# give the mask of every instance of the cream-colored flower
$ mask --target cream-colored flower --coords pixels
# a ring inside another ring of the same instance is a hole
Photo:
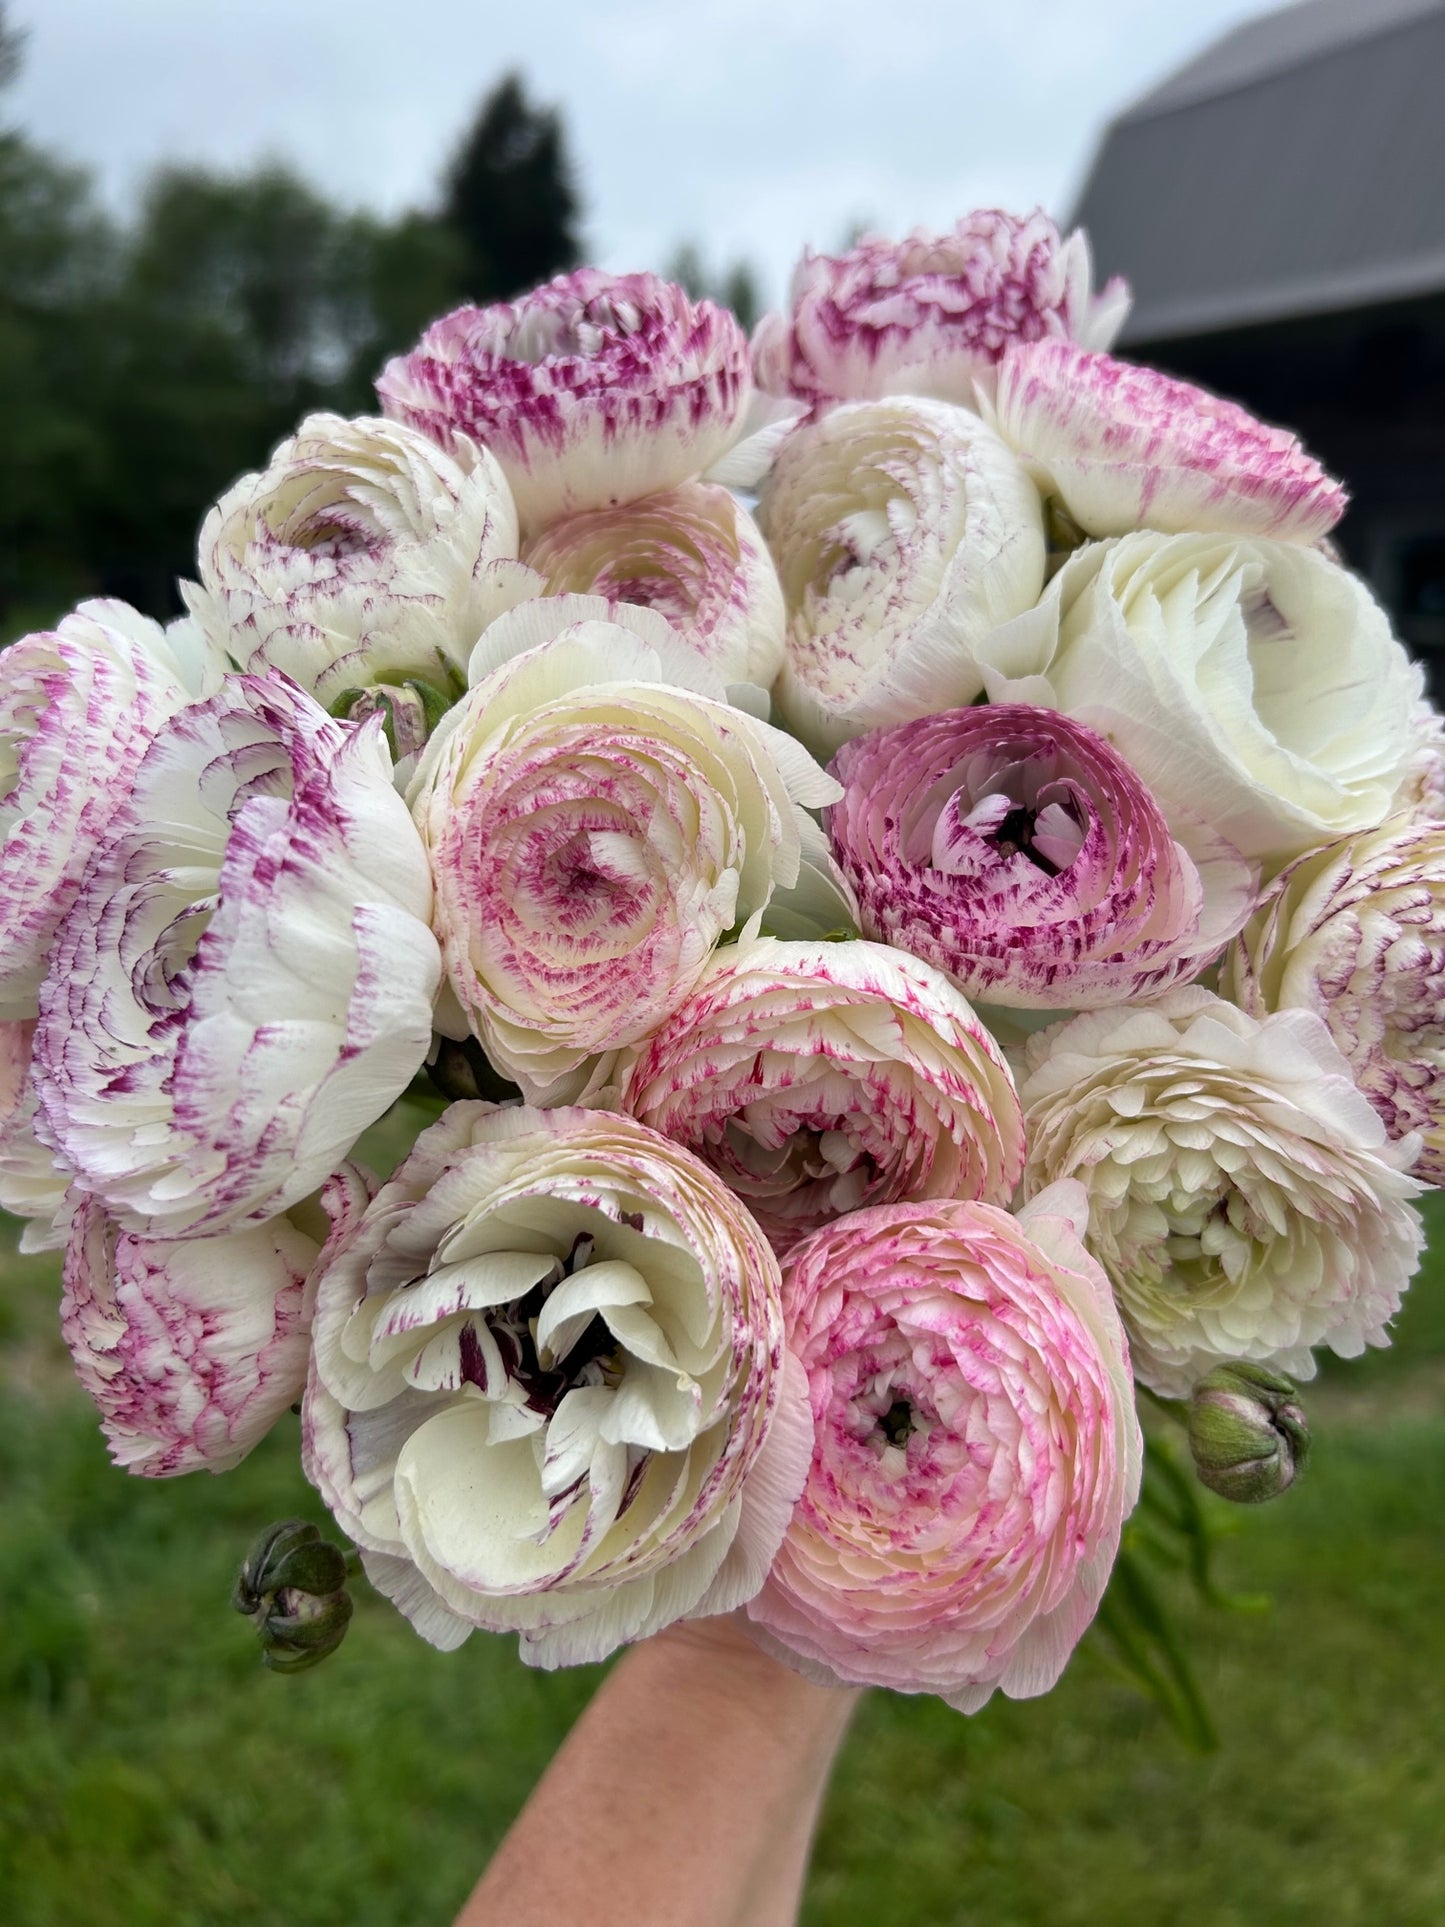
[[[1388,1341],[1387,1331],[1423,1245],[1419,1215],[1407,1201],[1419,1188],[1405,1173],[1416,1147],[1392,1145],[1319,1017],[1296,1009],[1257,1019],[1199,987],[1174,990],[1148,1007],[1084,1013],[1029,1040],[1020,1089],[1029,1149],[1023,1188],[1028,1196],[1059,1178],[1078,1177],[1090,1196],[1087,1244],[1110,1277],[1129,1332],[1135,1373],[1164,1396],[1182,1396],[1221,1358],[1252,1359],[1307,1378],[1315,1371],[1311,1348],[1321,1344],[1346,1357]]]
[[[330,709],[346,692],[419,679],[453,698],[464,685],[469,652],[492,619],[542,586],[519,564],[517,515],[506,480],[491,453],[465,442],[446,453],[423,434],[398,422],[318,413],[275,449],[265,470],[242,476],[209,512],[201,529],[198,560],[201,585],[186,588],[191,608],[214,642],[255,674],[279,668]]]
[[[1274,892],[1227,955],[1221,982],[1223,993],[1256,1015],[1283,1009],[1311,1010],[1324,1021],[1393,1142],[1419,1132],[1422,1149],[1413,1170],[1428,1185],[1445,1185],[1445,823],[1397,815],[1376,830],[1338,841],[1300,859],[1283,873]]]
[[[820,757],[864,731],[973,701],[984,685],[972,646],[992,629],[1034,606],[1043,586],[1045,555],[1040,499],[1016,457],[974,414],[946,402],[901,398],[851,404],[797,430],[786,441],[763,492],[758,515],[780,574],[788,616],[787,653],[773,696],[788,726]]]
[[[521,1632],[523,1657],[544,1667],[594,1660],[679,1618],[732,1611],[761,1587],[802,1486],[811,1447],[805,1388],[784,1347],[778,1262],[741,1204],[693,1156],[630,1118],[573,1109],[536,1111],[463,1102],[448,1109],[371,1203],[344,1178],[327,1195],[336,1230],[318,1274],[314,1362],[303,1415],[307,1472],[362,1551],[370,1577],[435,1645],[456,1646],[473,1627]]]

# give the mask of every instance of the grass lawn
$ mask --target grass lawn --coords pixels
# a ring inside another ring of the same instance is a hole
[[[312,1927],[394,1927],[447,1922],[596,1680],[596,1668],[548,1677],[520,1667],[508,1641],[478,1636],[453,1656],[428,1650],[386,1604],[364,1593],[342,1652],[315,1672],[286,1679],[262,1671],[249,1630],[226,1605],[237,1562],[253,1532],[275,1517],[322,1516],[300,1475],[292,1420],[234,1474],[153,1484],[114,1471],[55,1333],[56,1262],[6,1257],[0,1279],[0,1920],[8,1927],[249,1927],[260,1918]],[[1405,1927],[1445,1923],[1445,1196],[1430,1199],[1437,1256],[1415,1286],[1392,1351],[1328,1371],[1308,1396],[1316,1447],[1310,1478],[1275,1506],[1234,1513],[1221,1576],[1234,1591],[1268,1594],[1269,1610],[1246,1615],[1188,1608],[1192,1647],[1224,1741],[1214,1756],[1195,1757],[1087,1645],[1046,1701],[994,1704],[969,1721],[933,1703],[871,1695],[850,1736],[824,1820],[805,1921],[821,1927]]]

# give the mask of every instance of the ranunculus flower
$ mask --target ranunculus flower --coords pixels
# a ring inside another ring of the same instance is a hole
[[[1062,337],[1099,350],[1109,347],[1129,310],[1128,288],[1117,278],[1092,297],[1089,246],[1081,230],[1065,239],[1042,209],[1024,217],[985,208],[959,218],[951,232],[935,236],[918,229],[899,243],[870,234],[838,258],[805,253],[791,280],[790,313],[764,315],[753,338],[754,373],[764,391],[796,396],[812,405],[901,394],[932,396],[972,407],[1001,356],[1015,343]]]
[[[1323,1020],[1393,1141],[1420,1132],[1422,1152],[1412,1169],[1427,1185],[1445,1185],[1445,823],[1396,815],[1379,829],[1339,841],[1299,859],[1283,873],[1273,894],[1229,951],[1220,985],[1225,995],[1256,1015],[1283,1009],[1310,1010]]]
[[[76,1197],[70,1190],[72,1175],[50,1149],[39,1141],[35,1132],[37,1105],[30,1077],[33,1021],[0,1022],[0,1207],[27,1222],[18,1242],[22,1252],[57,1249],[65,1244]]]
[[[760,1588],[808,1466],[810,1435],[801,1380],[784,1349],[777,1263],[762,1234],[733,1195],[691,1155],[630,1118],[572,1109],[543,1112],[463,1102],[449,1108],[362,1214],[354,1190],[333,1186],[334,1254],[318,1271],[314,1363],[304,1413],[306,1471],[362,1552],[370,1578],[435,1645],[454,1646],[474,1627],[521,1632],[523,1657],[544,1667],[594,1660],[679,1618],[732,1611]]]
[[[974,642],[1035,604],[1044,584],[1045,548],[1039,497],[1013,453],[975,416],[946,402],[902,399],[855,403],[792,432],[765,485],[758,515],[779,570],[788,614],[787,655],[773,694],[785,721],[816,753],[827,755],[853,734],[974,700],[984,686],[973,652]]]
[[[178,715],[153,742],[111,841],[99,851],[59,935],[34,1040],[36,1084],[48,1131],[68,1164],[124,1225],[149,1237],[213,1232],[272,1217],[315,1190],[421,1067],[431,1040],[431,1009],[441,978],[425,855],[392,779],[380,726],[339,724],[285,679],[229,678],[219,695]]]
[[[1313,1346],[1324,1345],[1344,1357],[1387,1342],[1387,1330],[1423,1244],[1419,1215],[1407,1202],[1419,1188],[1405,1173],[1416,1147],[1392,1145],[1319,1017],[1289,1010],[1258,1020],[1200,988],[1178,988],[1148,1007],[1084,1013],[1029,1040],[1021,1086],[1028,1144],[1025,1192],[1077,1176],[1089,1194],[1088,1246],[1109,1275],[1128,1329],[1135,1372],[1143,1383],[1165,1396],[1185,1397],[1196,1380],[1224,1358],[1269,1363],[1297,1377],[1314,1376]]]
[[[585,267],[558,277],[511,303],[461,308],[433,323],[412,351],[389,362],[376,386],[385,414],[419,429],[445,448],[464,435],[490,449],[508,478],[524,528],[536,530],[563,515],[632,501],[700,475],[729,450],[743,431],[752,386],[747,341],[733,314],[650,274],[611,275]]]
[[[466,660],[482,631],[499,613],[542,586],[517,564],[518,522],[507,484],[492,454],[458,440],[453,454],[401,423],[318,413],[275,449],[266,470],[242,476],[209,512],[201,529],[198,564],[202,587],[187,586],[191,607],[210,635],[253,674],[279,668],[330,707],[347,691],[419,679],[454,697],[465,685]]]
[[[1240,406],[1150,368],[1134,366],[1055,337],[1012,348],[998,367],[994,400],[984,415],[1023,459],[1044,495],[1057,495],[1078,527],[1095,538],[1118,535],[1143,527],[1170,532],[1226,532],[1314,543],[1340,520],[1349,497],[1286,430],[1262,423]]]
[[[835,854],[857,897],[865,933],[924,957],[954,978],[969,997],[1025,1008],[1085,1008],[1127,1000],[1197,975],[1239,929],[1255,903],[1254,870],[1202,824],[1191,825],[1195,857],[1173,838],[1146,786],[1100,736],[1058,712],[1018,705],[979,705],[917,720],[847,742],[833,765],[845,792],[828,816]]]
[[[61,1325],[82,1385],[98,1408],[114,1462],[135,1474],[160,1478],[202,1469],[220,1473],[240,1462],[298,1398],[305,1386],[309,1348],[306,1282],[321,1247],[284,1215],[245,1230],[177,1241],[124,1231],[109,1219],[97,1199],[84,1198],[77,1207],[64,1262]]]
[[[612,1073],[614,1103],[697,1153],[737,1192],[779,1248],[836,1217],[864,1206],[927,1198],[976,1198],[1007,1205],[1022,1168],[1023,1136],[1016,1092],[1003,1058],[961,995],[929,965],[885,946],[861,941],[809,944],[762,940],[719,950],[698,987],[659,1029],[623,1057]]]
[[[1087,1211],[1081,1187],[1064,1183],[1039,1196],[1016,1218],[986,1203],[913,1203],[865,1210],[826,1226],[794,1248],[783,1273],[788,1339],[808,1376],[815,1440],[812,1469],[766,1587],[747,1609],[756,1633],[777,1656],[815,1678],[938,1694],[963,1712],[978,1710],[997,1688],[1016,1698],[1049,1691],[1097,1608],[1140,1484],[1141,1446],[1125,1340],[1105,1278],[1078,1242]]]
[[[652,608],[665,617],[725,684],[750,682],[769,689],[783,661],[784,608],[776,571],[755,524],[730,491],[714,484],[686,483],[676,489],[616,508],[593,510],[556,521],[526,549],[526,561],[544,577],[547,594],[581,593]]]
[[[1063,710],[1102,734],[1142,776],[1172,823],[1174,810],[1205,820],[1246,856],[1278,864],[1339,834],[1383,821],[1405,772],[1421,672],[1391,634],[1386,616],[1357,578],[1301,543],[1142,531],[1077,550],[1051,582],[1038,608],[980,640],[975,649],[990,700],[1036,703]]]
[[[536,1102],[576,1094],[570,1083],[594,1055],[638,1041],[691,992],[718,941],[798,881],[808,824],[802,808],[832,801],[838,788],[789,737],[720,700],[721,688],[654,612],[583,597],[562,597],[525,604],[495,624],[473,658],[474,687],[432,736],[409,795],[436,881],[435,922],[451,987],[468,1022],[494,1062]]]
[[[183,705],[216,687],[223,669],[188,622],[165,629],[117,600],[86,601],[53,631],[26,636],[0,652],[0,1020],[33,1018],[57,925],[74,897],[86,863],[127,794],[134,772],[156,729]]]
[[[1404,777],[1395,799],[1394,807],[1424,819],[1445,822],[1445,718],[1428,699],[1421,697],[1416,703],[1412,716],[1410,743]]]

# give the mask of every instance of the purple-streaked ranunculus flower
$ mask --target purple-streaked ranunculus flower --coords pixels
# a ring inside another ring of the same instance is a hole
[[[1035,605],[1044,583],[1045,551],[1040,500],[1017,458],[979,418],[946,402],[905,398],[851,404],[792,432],[765,485],[758,516],[780,574],[788,616],[787,653],[773,696],[786,723],[816,753],[826,757],[851,735],[974,700],[984,685],[972,651],[974,642]]]
[[[521,1633],[523,1658],[546,1667],[590,1661],[679,1619],[733,1611],[761,1587],[803,1482],[811,1441],[802,1381],[784,1349],[778,1262],[740,1202],[693,1156],[630,1118],[568,1108],[545,1112],[464,1102],[448,1108],[370,1205],[341,1183],[327,1195],[338,1232],[318,1274],[314,1359],[304,1413],[305,1468],[339,1522],[361,1548],[369,1577],[434,1645],[456,1646],[473,1627]]]
[[[1022,705],[975,705],[875,732],[843,745],[833,765],[845,791],[827,817],[835,854],[857,897],[865,934],[915,953],[949,974],[970,998],[1021,1008],[1089,1008],[1150,994],[1197,975],[1239,929],[1256,902],[1255,869],[1201,823],[1191,825],[1192,852],[1173,837],[1147,787],[1100,736],[1061,713]]]
[[[1340,520],[1349,498],[1288,431],[1262,423],[1242,407],[1181,380],[1054,338],[1012,348],[998,367],[995,396],[984,415],[1025,462],[1043,495],[1057,497],[1078,528],[1091,537],[1108,537],[1145,527],[1168,532],[1222,532],[1314,543]]]
[[[739,1194],[779,1250],[820,1225],[860,1207],[914,1199],[967,1198],[1007,1205],[1022,1169],[1023,1133],[1014,1082],[998,1050],[961,995],[930,965],[884,945],[861,941],[808,944],[765,939],[719,950],[695,991],[658,1030],[624,1055],[611,1074],[612,1103],[693,1150]]]
[[[468,1023],[496,1065],[540,1103],[578,1094],[590,1058],[638,1041],[690,993],[724,935],[759,918],[775,893],[797,884],[813,826],[803,810],[835,799],[838,787],[789,737],[722,701],[722,687],[654,612],[575,595],[526,603],[493,625],[473,658],[474,687],[432,736],[408,795],[436,880],[435,922],[450,985]]]
[[[425,855],[393,780],[380,724],[339,724],[289,681],[235,676],[210,700],[181,712],[157,737],[141,765],[111,841],[98,851],[58,937],[34,1040],[36,1085],[49,1137],[81,1181],[125,1227],[149,1237],[201,1235],[271,1218],[314,1191],[419,1070],[431,1042],[431,1010],[441,977]]]
[[[587,511],[555,522],[525,550],[525,560],[544,577],[547,595],[579,593],[651,608],[666,618],[725,684],[752,683],[770,689],[782,663],[785,616],[778,576],[756,525],[729,489],[696,482],[619,507]]]
[[[479,635],[498,614],[542,586],[519,565],[517,516],[506,481],[491,454],[458,438],[451,453],[402,423],[318,413],[275,449],[265,470],[242,476],[209,512],[201,529],[198,562],[201,586],[187,585],[189,605],[210,636],[252,674],[280,669],[330,708],[348,692],[420,679],[452,699],[465,685],[466,662]]]
[[[808,1480],[765,1588],[747,1609],[757,1637],[781,1659],[816,1679],[935,1693],[963,1712],[977,1711],[996,1689],[1016,1698],[1048,1692],[1096,1611],[1139,1488],[1142,1450],[1126,1343],[1106,1279],[1079,1242],[1088,1207],[1078,1184],[1059,1184],[1034,1199],[1016,1218],[991,1205],[958,1201],[877,1206],[827,1225],[792,1249],[783,1274],[788,1340],[808,1376],[815,1442]]]
[[[0,1207],[26,1222],[19,1241],[20,1251],[29,1252],[61,1248],[66,1242],[77,1195],[71,1190],[72,1175],[51,1150],[35,1134],[37,1106],[30,1075],[34,1020],[0,1021]]]
[[[0,652],[0,1020],[33,1018],[57,926],[74,897],[86,863],[126,797],[134,772],[156,729],[179,709],[217,686],[224,668],[188,621],[164,628],[117,600],[84,602],[53,631],[28,635]]]
[[[1062,710],[1102,734],[1141,775],[1171,823],[1176,812],[1204,820],[1242,853],[1273,868],[1335,836],[1382,822],[1406,773],[1421,673],[1392,634],[1384,612],[1357,578],[1302,543],[1208,535],[1167,535],[1147,530],[1075,550],[1034,609],[974,645],[990,701],[1033,703]]]
[[[143,1477],[166,1477],[202,1469],[221,1473],[237,1464],[299,1398],[305,1385],[309,1352],[307,1282],[321,1246],[284,1214],[262,1225],[212,1236],[171,1239],[125,1231],[109,1218],[98,1200],[88,1197],[78,1201],[64,1260],[61,1325],[82,1385],[97,1406],[114,1462]]]
[[[489,449],[508,478],[524,529],[534,531],[566,514],[633,501],[699,476],[729,451],[744,430],[752,386],[747,340],[732,313],[650,274],[613,275],[584,267],[555,279],[510,303],[458,309],[430,325],[414,349],[388,363],[376,386],[384,412],[449,447],[462,435]]]
[[[1445,1186],[1445,822],[1399,815],[1374,830],[1326,846],[1299,859],[1280,876],[1274,891],[1228,953],[1220,985],[1224,995],[1256,1015],[1286,1009],[1310,1010],[1323,1020],[1393,1142],[1418,1132],[1422,1149],[1412,1170],[1427,1185]]]
[[[1063,337],[1098,350],[1110,346],[1129,309],[1128,290],[1118,278],[1093,297],[1088,243],[1081,230],[1065,239],[1042,209],[1024,217],[984,208],[960,218],[950,232],[935,236],[918,229],[899,243],[870,234],[838,258],[805,253],[792,278],[789,313],[764,315],[753,336],[754,371],[761,389],[823,407],[832,402],[902,394],[931,396],[973,407],[979,387],[987,388],[998,360],[1016,343]]]
[[[1423,1241],[1419,1213],[1407,1202],[1420,1188],[1406,1173],[1419,1146],[1391,1143],[1319,1016],[1300,1009],[1256,1018],[1199,987],[1172,990],[1152,1005],[1084,1013],[1029,1040],[1020,1087],[1027,1133],[1026,1195],[1069,1176],[1081,1180],[1089,1196],[1088,1246],[1111,1280],[1126,1324],[1137,1378],[1161,1395],[1185,1398],[1196,1380],[1224,1359],[1270,1364],[1296,1377],[1313,1377],[1315,1345],[1349,1357],[1388,1341],[1387,1327],[1415,1268]]]

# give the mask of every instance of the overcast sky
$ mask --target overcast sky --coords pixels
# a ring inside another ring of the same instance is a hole
[[[893,234],[986,204],[1067,212],[1107,118],[1238,21],[1271,9],[1259,0],[834,0],[508,0],[11,0],[10,17],[29,30],[25,66],[8,111],[37,141],[94,167],[111,202],[122,207],[158,160],[181,160],[234,168],[282,156],[337,200],[390,211],[427,202],[448,153],[485,90],[510,66],[522,69],[534,98],[560,106],[583,193],[589,257],[612,269],[661,267],[680,241],[693,237],[712,264],[750,258],[775,299],[803,242],[831,248],[858,219]]]

